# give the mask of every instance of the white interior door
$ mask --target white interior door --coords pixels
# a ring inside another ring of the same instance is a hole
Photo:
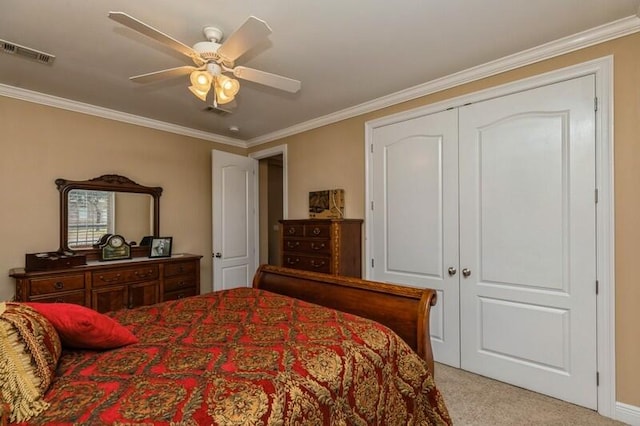
[[[369,219],[372,223],[369,236],[370,258],[367,277],[374,280],[393,282],[437,290],[437,305],[431,310],[430,327],[435,360],[454,366],[460,367],[459,330],[458,233],[458,147],[457,110],[448,110],[374,128],[372,132],[371,171],[369,178],[369,191],[372,203]]]
[[[460,267],[471,275],[461,278],[461,368],[591,408],[597,407],[596,313],[595,116],[595,76],[587,76],[474,104],[460,108]]]
[[[255,249],[256,243],[255,175],[257,167],[257,160],[251,158],[220,151],[212,150],[212,175],[213,251],[213,289],[218,290],[251,285],[251,281],[257,267]]]

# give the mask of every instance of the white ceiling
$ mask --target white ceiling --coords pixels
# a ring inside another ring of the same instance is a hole
[[[637,14],[640,0],[252,0],[146,0],[76,0],[54,1],[28,0],[2,0],[0,19],[0,39],[56,55],[55,62],[46,65],[15,55],[0,52],[0,84],[41,93],[190,128],[229,140],[248,141],[383,97],[565,37]],[[108,11],[125,12],[188,45],[203,40],[202,27],[217,26],[228,35],[251,15],[265,20],[274,31],[268,41],[245,54],[235,63],[302,80],[302,90],[295,95],[241,80],[235,113],[223,115],[205,111],[205,104],[188,91],[188,75],[152,84],[132,83],[129,76],[190,64],[184,56],[109,19]],[[239,132],[228,131],[231,126],[238,126]]]

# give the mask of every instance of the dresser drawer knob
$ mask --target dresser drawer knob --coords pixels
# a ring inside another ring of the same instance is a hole
[[[288,241],[287,243],[287,247],[290,248],[295,248],[299,246],[301,244],[298,241],[294,242]]]
[[[312,242],[311,244],[311,248],[314,250],[320,250],[325,248],[325,243],[315,244],[317,243]]]
[[[294,258],[287,257],[287,264],[291,265],[295,265],[299,263],[300,261],[300,259],[298,258],[292,259]]]
[[[55,283],[54,284],[54,288],[58,290],[60,290],[64,288],[64,283],[60,281],[59,281]]]
[[[295,232],[295,228],[292,227],[288,229],[288,233],[291,234],[295,234],[296,230]]]
[[[319,235],[321,233],[321,229],[319,227],[315,227],[312,232],[315,235]]]

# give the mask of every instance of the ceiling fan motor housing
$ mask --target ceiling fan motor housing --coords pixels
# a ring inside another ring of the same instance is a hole
[[[211,41],[201,41],[203,42],[198,42],[193,45],[193,49],[199,53],[202,59],[207,60],[214,60],[216,61],[220,59],[220,57],[217,52],[221,45],[218,43]]]

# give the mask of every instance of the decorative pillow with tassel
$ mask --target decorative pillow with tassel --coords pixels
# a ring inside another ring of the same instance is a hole
[[[10,413],[9,420],[13,422],[24,422],[48,408],[48,403],[43,400],[44,394],[52,382],[61,352],[61,344],[59,336],[50,322],[34,309],[23,304],[11,302],[0,302],[0,400],[8,405]]]

